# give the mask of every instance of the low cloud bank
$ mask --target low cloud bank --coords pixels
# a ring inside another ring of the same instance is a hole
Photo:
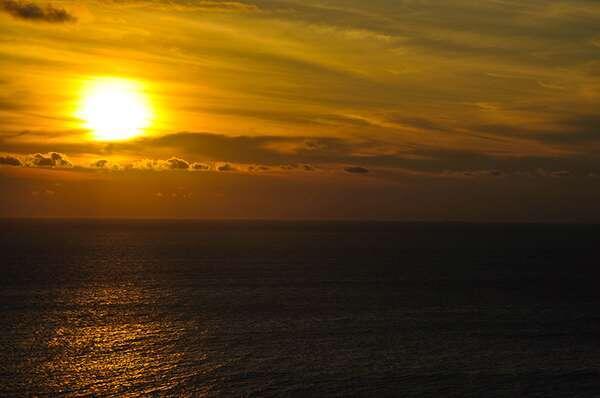
[[[364,175],[374,172],[371,167],[352,165],[348,166],[338,163],[315,164],[305,163],[284,163],[277,165],[228,162],[221,161],[193,162],[177,156],[173,156],[167,159],[140,159],[124,163],[116,163],[110,159],[102,158],[86,163],[74,163],[63,153],[53,151],[45,153],[37,153],[25,155],[6,153],[0,156],[0,167],[14,167],[85,170],[92,171],[122,172],[131,171],[149,171],[196,172],[200,171],[211,172],[262,173],[308,173],[316,175],[326,172],[345,173],[356,175]],[[481,178],[498,178],[521,177],[538,178],[597,177],[600,173],[593,167],[580,170],[556,167],[516,168],[511,170],[495,169],[471,168],[466,163],[464,168],[446,169],[441,171],[433,170],[416,170],[409,168],[404,169],[386,165],[375,165],[377,170],[381,171],[380,175],[391,175],[396,171],[401,174],[407,172],[413,176],[420,175],[429,177],[452,178],[476,177]],[[561,166],[559,161],[556,166]]]

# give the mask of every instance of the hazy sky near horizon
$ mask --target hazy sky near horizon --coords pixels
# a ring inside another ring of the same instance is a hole
[[[446,1],[418,0],[251,0],[247,1],[183,0],[58,1],[0,0],[0,191],[2,216],[52,216],[341,218],[507,220],[599,220],[600,173],[600,2],[591,0],[450,0]],[[89,119],[105,119],[127,108],[122,118],[135,116],[129,105],[109,107],[106,112],[82,116],[86,101],[96,107],[89,88],[102,79],[118,79],[135,87],[150,116],[134,137],[99,140]]]

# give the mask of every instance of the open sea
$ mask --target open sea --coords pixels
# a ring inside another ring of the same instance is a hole
[[[562,397],[600,397],[600,226],[587,225],[331,222],[62,220],[1,220],[0,225],[0,397],[37,396],[239,396]]]

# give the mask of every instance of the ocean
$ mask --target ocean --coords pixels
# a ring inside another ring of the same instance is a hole
[[[600,396],[600,282],[599,259],[600,225],[415,223],[368,222],[77,220],[4,220],[0,222],[0,396],[254,396],[549,397]]]

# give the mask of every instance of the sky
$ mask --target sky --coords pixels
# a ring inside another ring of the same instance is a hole
[[[53,1],[0,0],[0,217],[92,217],[354,219],[452,221],[600,221],[600,2],[593,0],[369,0],[250,0],[246,1],[184,0]]]

